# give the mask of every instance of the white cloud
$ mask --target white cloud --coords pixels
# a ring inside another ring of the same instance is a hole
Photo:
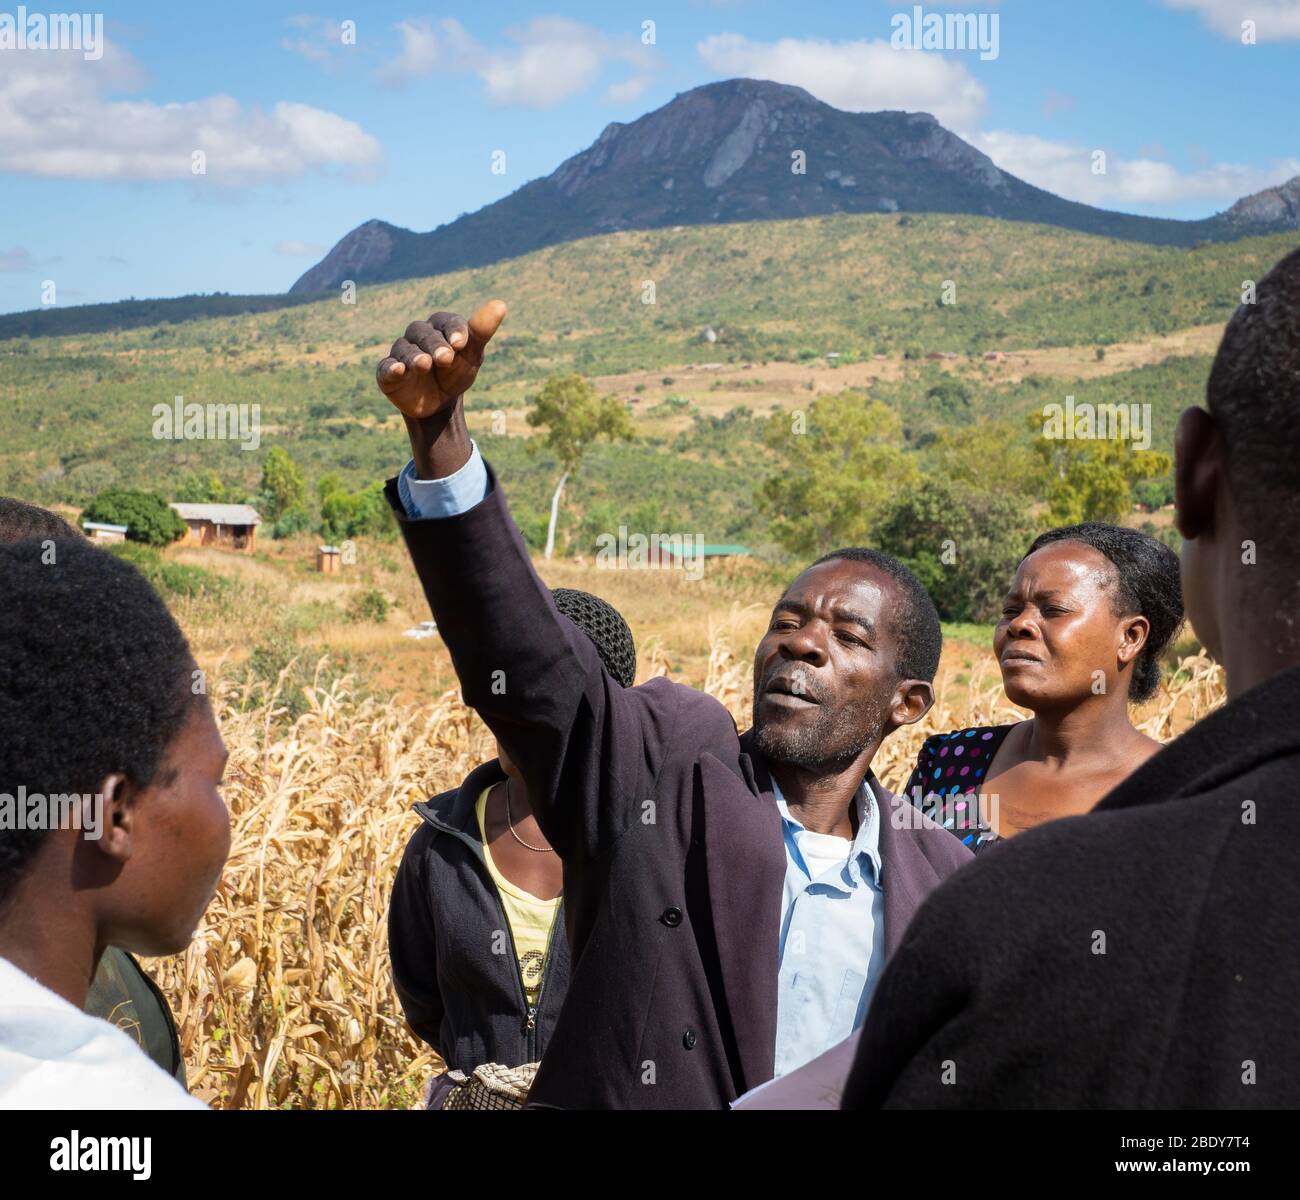
[[[774,42],[756,42],[740,34],[724,33],[708,37],[696,47],[706,64],[724,76],[745,76],[800,86],[825,102],[843,110],[858,112],[891,109],[931,112],[944,125],[969,125],[977,121],[985,105],[986,89],[961,65],[929,52],[895,50],[885,40],[833,41],[814,39],[782,38]]]
[[[276,243],[274,247],[275,253],[286,256],[319,258],[325,251],[326,247],[320,244],[298,240],[287,240]]]
[[[1213,163],[1191,172],[1180,171],[1170,163],[1148,158],[1124,158],[1108,153],[1105,175],[1093,174],[1093,148],[1005,131],[962,133],[964,138],[988,155],[999,167],[1024,180],[1067,199],[1109,207],[1126,204],[1155,205],[1195,201],[1229,203],[1300,174],[1300,159],[1281,159],[1264,168],[1228,163]]]
[[[402,51],[397,57],[385,63],[377,73],[379,80],[389,86],[400,86],[412,80],[432,74],[439,61],[440,53],[440,41],[427,20],[403,20],[396,27],[402,40]],[[457,24],[453,19],[442,22],[444,26]]]
[[[379,69],[379,80],[394,87],[438,71],[476,74],[484,84],[490,102],[499,107],[548,108],[591,87],[611,64],[632,67],[634,75],[608,88],[605,99],[617,103],[633,100],[643,91],[658,63],[654,50],[633,39],[612,37],[567,17],[544,16],[506,30],[506,35],[515,45],[493,50],[478,42],[457,19],[447,18],[439,22],[436,30],[428,21],[405,20],[396,26],[402,38],[402,52]]]
[[[588,28],[566,18],[548,17],[533,20],[518,38],[518,49],[490,56],[479,70],[493,102],[500,105],[539,108],[548,107],[590,86],[604,68],[603,39]]]
[[[343,38],[343,26],[339,21],[323,17],[304,15],[288,17],[284,23],[293,31],[292,35],[281,39],[281,47],[299,55],[329,71],[337,69],[344,60],[344,53],[355,49],[354,45],[345,44]]]
[[[353,122],[328,111],[293,102],[278,102],[268,111],[243,105],[225,94],[162,104],[149,100],[116,98],[140,89],[144,74],[127,52],[106,39],[103,59],[87,62],[76,52],[45,51],[6,55],[6,70],[0,77],[0,171],[46,177],[92,179],[193,179],[192,154],[200,149],[206,156],[206,179],[221,184],[296,177],[314,169],[340,168],[359,173],[373,168],[383,156],[378,142]]]
[[[629,103],[639,98],[651,81],[650,76],[638,75],[616,84],[612,84],[606,89],[605,98],[607,102],[615,104]]]
[[[14,247],[8,251],[0,250],[0,272],[24,272],[33,270],[36,264],[34,258],[28,250],[22,247]]]
[[[1295,0],[1162,0],[1167,8],[1196,11],[1209,28],[1234,41],[1240,41],[1243,33],[1242,22],[1248,20],[1254,22],[1256,39],[1260,42],[1277,41],[1300,38],[1300,4]]]

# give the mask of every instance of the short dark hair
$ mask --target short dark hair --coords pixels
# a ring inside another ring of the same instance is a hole
[[[898,644],[897,670],[899,679],[915,679],[932,682],[937,671],[942,649],[942,631],[939,617],[931,597],[915,574],[901,561],[883,552],[861,547],[845,547],[823,556],[810,565],[815,567],[834,560],[844,560],[867,563],[891,577],[900,587],[903,602],[894,615],[894,631]]]
[[[594,645],[607,671],[622,687],[631,687],[635,681],[636,669],[636,653],[633,635],[622,615],[609,603],[597,596],[577,589],[557,588],[552,593],[557,609],[576,624]]]
[[[1086,522],[1047,531],[1035,539],[1024,558],[1045,546],[1068,540],[1083,543],[1104,556],[1115,568],[1116,580],[1111,603],[1116,616],[1136,613],[1146,617],[1150,626],[1148,638],[1134,665],[1129,687],[1129,698],[1134,702],[1147,699],[1156,692],[1161,673],[1159,658],[1182,624],[1184,616],[1178,555],[1164,543],[1134,529],[1097,522]]]
[[[161,599],[134,567],[81,538],[64,538],[47,545],[31,539],[0,547],[0,791],[15,796],[20,785],[42,794],[93,793],[106,775],[119,771],[142,787],[156,780],[167,747],[179,732],[196,698],[190,686],[193,660],[185,638]],[[41,846],[44,830],[0,829],[0,900],[11,889]]]
[[[46,509],[7,497],[0,497],[0,543],[8,544],[28,538],[73,538],[79,536],[79,532],[62,517]]]
[[[1254,303],[1241,303],[1229,320],[1211,368],[1207,389],[1207,405],[1222,433],[1227,459],[1226,467],[1232,492],[1244,500],[1249,513],[1293,529],[1300,517],[1300,438],[1296,437],[1300,424],[1300,252],[1298,248],[1281,259],[1256,285]]]

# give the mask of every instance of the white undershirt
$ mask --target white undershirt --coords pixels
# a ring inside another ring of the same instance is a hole
[[[852,843],[851,839],[835,835],[816,832],[804,829],[796,835],[797,844],[808,868],[810,879],[816,880],[823,873],[833,867],[841,867],[847,862]]]

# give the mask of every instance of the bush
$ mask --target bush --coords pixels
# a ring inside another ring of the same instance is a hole
[[[271,538],[280,539],[308,530],[311,525],[311,519],[305,508],[296,506],[287,510],[271,528]]]
[[[957,484],[932,476],[901,493],[883,515],[876,529],[875,546],[900,559],[913,570],[930,594],[942,620],[983,622],[996,618],[1017,566],[1036,530],[1023,505],[1014,498],[987,493],[984,489]]]
[[[948,378],[933,386],[926,393],[926,398],[932,414],[941,424],[949,425],[969,419],[972,403],[972,397],[969,389],[959,380]]]
[[[1149,510],[1153,511],[1174,500],[1174,489],[1171,475],[1165,477],[1140,480],[1133,487],[1133,496],[1136,501],[1145,505]]]
[[[82,522],[96,522],[128,526],[126,536],[131,541],[156,546],[165,545],[182,537],[187,531],[186,524],[161,496],[154,493],[114,488],[102,492],[91,501],[82,514]]]
[[[202,568],[186,564],[172,563],[164,559],[158,551],[146,546],[127,542],[109,546],[112,553],[134,565],[164,599],[191,598],[202,595],[221,597],[229,593],[231,585],[229,581]]]
[[[277,713],[277,723],[289,723],[296,719],[310,707],[303,688],[316,684],[328,687],[332,681],[348,673],[357,678],[359,688],[364,686],[364,673],[352,656],[317,645],[299,645],[284,629],[278,629],[254,646],[242,673],[235,678],[246,685],[264,684],[268,690],[275,687],[283,674],[278,703],[281,707]],[[248,703],[257,704],[257,697],[249,697]]]
[[[325,483],[338,477],[327,477],[320,482],[322,529],[324,536],[331,541],[338,541],[365,535],[391,539],[396,533],[396,525],[381,483],[377,482],[354,494],[346,492],[339,486],[337,490],[327,492],[323,490]]]
[[[387,619],[391,608],[390,602],[383,592],[377,589],[371,588],[354,596],[348,608],[348,620],[354,622],[367,622],[381,624]]]

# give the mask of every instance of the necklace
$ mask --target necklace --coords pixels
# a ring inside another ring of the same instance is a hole
[[[505,801],[508,830],[515,841],[528,850],[540,853],[554,852],[554,848],[549,846],[539,847],[531,845],[523,840],[515,830],[512,819],[510,803],[510,781],[506,780]]]

